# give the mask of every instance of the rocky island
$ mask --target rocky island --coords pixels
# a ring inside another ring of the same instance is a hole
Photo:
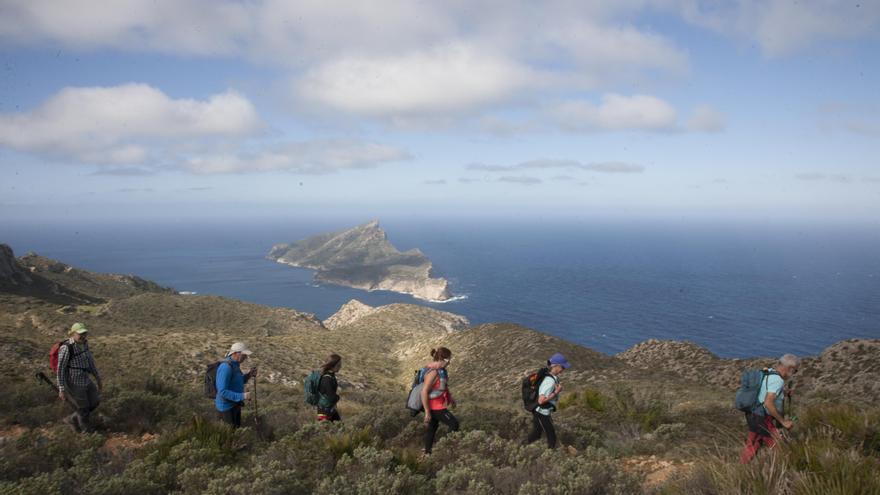
[[[346,286],[369,291],[384,290],[408,294],[420,299],[439,302],[453,298],[446,279],[432,277],[432,262],[417,248],[400,253],[389,241],[379,222],[375,220],[348,230],[317,235],[291,244],[278,244],[272,247],[266,258],[283,264],[316,270],[315,279],[319,282]]]

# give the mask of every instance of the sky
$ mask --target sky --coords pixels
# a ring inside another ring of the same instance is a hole
[[[879,221],[880,203],[880,2],[813,0],[442,1],[125,0],[99,1],[0,0],[0,218],[37,219],[74,217],[319,215],[333,213],[374,217],[397,213],[433,215],[678,215]]]

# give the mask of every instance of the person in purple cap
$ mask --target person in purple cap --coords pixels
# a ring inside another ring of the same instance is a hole
[[[537,440],[544,434],[549,448],[554,449],[557,443],[555,429],[552,421],[551,414],[556,408],[562,388],[558,376],[571,365],[562,354],[556,353],[547,361],[548,373],[541,382],[538,389],[538,407],[532,412],[533,418],[533,427],[527,438],[526,443],[531,443]]]

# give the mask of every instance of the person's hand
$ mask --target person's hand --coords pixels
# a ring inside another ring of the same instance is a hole
[[[793,388],[786,388],[785,391],[785,395],[791,398],[794,394],[795,389]]]
[[[246,401],[251,399],[251,393],[249,392],[244,392],[244,400]]]
[[[61,401],[65,401],[66,400],[65,395],[63,391],[59,391],[59,392],[58,396]]]
[[[431,420],[431,414],[428,410],[427,412],[426,410],[424,418],[424,423],[429,423]]]
[[[561,392],[562,388],[562,384],[557,384],[554,391],[555,395],[557,395]]]
[[[257,369],[258,368],[254,367],[248,373],[249,378],[253,378],[257,376]]]
[[[457,402],[453,399],[450,399],[449,403],[450,407],[455,408],[457,406]]]
[[[783,420],[782,422],[782,426],[786,429],[791,429],[793,425],[793,422],[790,420]]]

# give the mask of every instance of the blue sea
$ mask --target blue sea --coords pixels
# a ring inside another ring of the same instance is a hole
[[[26,223],[0,223],[0,241],[11,245],[18,256],[31,251],[89,270],[134,274],[183,291],[226,296],[268,305],[295,308],[325,318],[353,297],[373,306],[397,302],[420,304],[464,315],[473,323],[514,322],[611,354],[650,338],[693,341],[726,358],[787,353],[811,355],[844,338],[880,338],[880,228],[861,225],[764,224],[753,222],[594,220],[435,220],[392,219],[381,222],[391,241],[401,250],[419,247],[434,263],[436,273],[449,279],[455,292],[466,298],[442,304],[426,303],[404,295],[314,284],[311,271],[277,264],[263,258],[272,245],[328,231],[344,229],[370,219],[173,221]]]

